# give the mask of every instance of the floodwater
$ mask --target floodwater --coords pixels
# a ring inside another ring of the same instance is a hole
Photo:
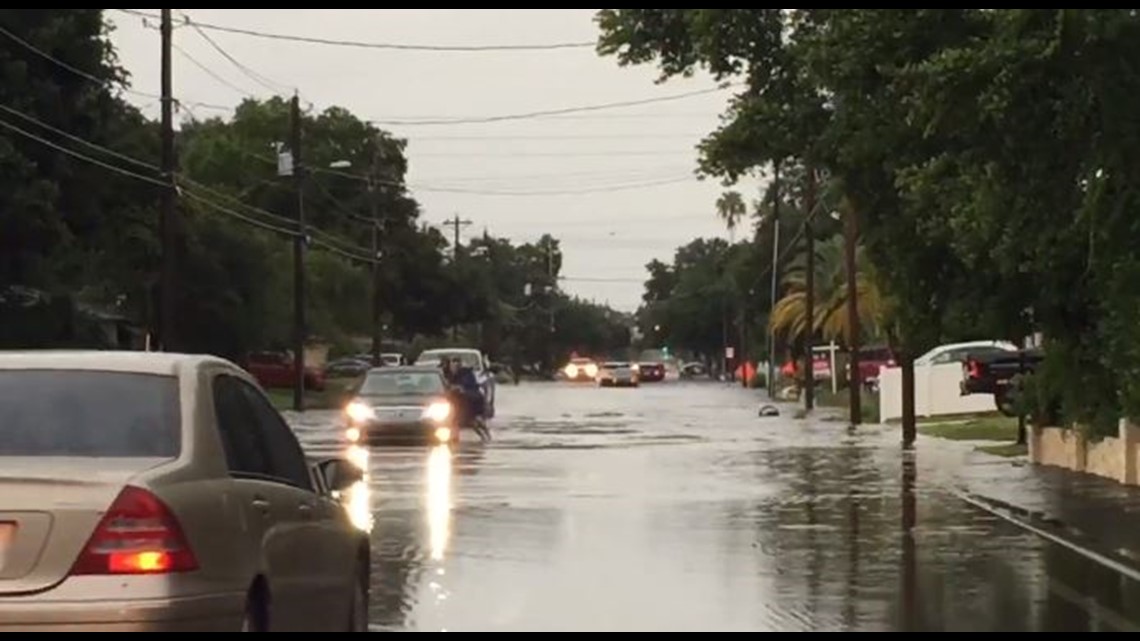
[[[369,483],[349,497],[349,509],[361,527],[371,527],[373,566],[370,618],[373,630],[450,631],[1084,631],[1140,629],[1140,587],[1123,577],[957,498],[952,456],[941,456],[938,441],[921,441],[916,454],[901,452],[894,428],[871,426],[852,431],[839,421],[794,419],[795,407],[781,406],[783,417],[758,418],[763,393],[715,383],[664,382],[627,390],[568,384],[500,385],[493,441],[485,445],[468,432],[459,447],[383,447],[348,451],[369,468]],[[311,412],[292,423],[312,455],[346,452],[336,414]]]

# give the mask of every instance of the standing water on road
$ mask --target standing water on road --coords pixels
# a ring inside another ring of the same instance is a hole
[[[840,422],[792,419],[794,409],[786,407],[779,418],[757,418],[762,393],[716,384],[665,383],[627,390],[565,384],[538,384],[501,388],[493,441],[484,445],[468,433],[458,447],[381,447],[349,452],[369,467],[369,487],[347,501],[358,523],[372,528],[373,568],[370,620],[374,630],[443,631],[1022,631],[1132,630],[1138,588],[1074,554],[961,501],[935,445],[919,444],[919,454],[902,454],[894,428],[865,426],[852,433]],[[311,412],[290,420],[312,456],[346,451],[338,414]]]

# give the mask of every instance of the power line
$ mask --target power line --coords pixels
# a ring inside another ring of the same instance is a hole
[[[373,119],[368,122],[373,124],[393,126],[408,126],[441,125],[487,123],[545,117],[621,108],[674,101],[720,92],[726,89],[739,85],[739,83],[730,83],[715,88],[700,90],[660,97],[626,101],[621,101],[591,105],[543,110],[483,117],[461,117],[455,118],[392,120]]]
[[[650,133],[638,134],[579,134],[557,135],[489,135],[481,136],[475,135],[465,136],[461,135],[455,136],[423,136],[415,135],[407,137],[413,142],[422,141],[485,141],[500,142],[504,141],[557,140],[624,140],[683,139],[687,140],[706,136],[708,132],[684,134],[669,133],[665,134],[654,134]]]
[[[161,169],[156,165],[141,160],[87,140],[46,123],[6,105],[0,105],[0,111],[14,115],[72,141],[83,145],[89,148],[109,155],[141,168],[161,173]],[[238,205],[265,217],[281,221],[287,225],[292,225],[293,221],[287,218],[248,204],[235,197],[180,175],[179,178],[186,184]],[[342,247],[351,247],[356,250],[363,250],[347,241],[337,239],[332,234],[313,227],[313,231],[327,236],[329,243],[343,243]],[[169,185],[161,181],[157,181],[164,187]],[[186,191],[187,195],[194,195]]]
[[[120,89],[128,93],[148,98],[157,99],[162,98],[157,94],[142,92],[118,84],[112,81],[98,77],[74,66],[55,57],[16,35],[6,28],[0,25],[0,33],[31,52],[76,75],[110,90],[116,90]]]
[[[181,47],[174,43],[173,47],[181,55],[205,73],[221,84],[245,96],[257,99],[256,95],[224,78],[204,64],[197,60]]]
[[[564,152],[488,152],[454,153],[449,152],[435,153],[415,153],[416,158],[472,158],[495,157],[513,157],[552,158],[563,157],[567,158],[584,157],[658,157],[668,154],[690,154],[694,150],[662,149],[660,150],[621,150],[586,152],[578,152],[574,151]]]
[[[570,121],[577,120],[586,120],[603,121],[631,119],[640,121],[658,119],[666,120],[677,119],[716,119],[718,114],[709,112],[656,112],[637,112],[635,113],[612,113],[572,114],[546,116],[541,119],[544,125],[553,122],[564,120]],[[409,120],[417,122],[421,120],[448,120],[458,118],[454,116],[440,115],[394,116],[385,116],[391,120]]]
[[[450,193],[485,196],[543,196],[576,195],[645,188],[689,181],[694,179],[692,175],[668,179],[572,190],[502,191],[444,187],[379,179],[331,168],[311,167],[309,172],[339,176],[363,182],[373,181],[378,184],[411,189],[424,192]],[[269,164],[276,164],[273,159],[255,154],[248,154]]]
[[[530,174],[514,174],[446,175],[435,179],[442,183],[487,182],[515,182],[528,179],[569,178],[594,177],[621,177],[627,179],[635,179],[652,178],[667,173],[671,175],[691,169],[688,164],[673,164],[639,169],[627,170],[597,169],[580,171],[558,172],[549,172]]]
[[[584,277],[559,276],[558,279],[563,281],[572,282],[612,283],[644,283],[646,279],[626,278]]]
[[[99,160],[67,148],[1,119],[0,126],[67,155],[124,176],[165,188],[170,186],[161,180]],[[297,235],[294,230],[277,226],[241,213],[212,201],[189,190],[182,189],[181,194],[210,207],[233,218],[268,231],[291,236]],[[157,167],[74,136],[1,104],[0,109],[8,113],[12,113],[71,139],[147,169],[158,171]],[[334,242],[343,242],[345,246],[352,246],[346,241],[334,241],[319,237],[314,237],[313,242],[336,253],[370,263],[370,258],[336,246]],[[234,198],[207,187],[186,181],[202,189],[238,203],[245,208],[271,218],[293,223],[292,221],[238,201]],[[322,231],[321,235],[329,235]],[[361,249],[353,246],[357,251]]]
[[[4,35],[26,49],[71,73],[112,91],[120,90],[127,93],[156,100],[162,100],[161,95],[141,91],[98,77],[58,58],[36,47],[0,25],[0,35]],[[229,112],[233,109],[227,106],[195,101],[196,102],[180,103],[184,106],[190,105],[209,109]]]
[[[179,178],[186,184],[201,190],[223,200],[228,201],[247,210],[280,222],[285,225],[295,225],[295,221],[290,218],[276,214],[246,203],[235,197],[180,175]],[[346,240],[339,239],[329,232],[307,225],[308,230],[314,234],[314,240],[320,240],[332,244],[337,244],[346,251],[366,251],[362,248],[357,246]]]
[[[336,39],[266,32],[262,31],[194,21],[192,24],[199,28],[271,40],[299,42],[303,43],[356,48],[390,50],[447,52],[535,51],[586,48],[597,46],[595,41],[586,41],[538,44],[468,45],[418,45],[398,43],[370,42]],[[132,9],[116,9],[121,12],[155,19],[156,15]]]
[[[695,180],[691,174],[681,177],[666,179],[571,190],[548,190],[514,191],[487,190],[430,186],[419,184],[405,184],[393,181],[376,181],[380,184],[388,184],[393,186],[408,187],[416,191],[487,196],[544,196],[577,195],[630,190],[681,183]],[[320,168],[310,168],[315,173],[323,173],[341,176],[362,181],[367,181],[367,177],[332,169]]]
[[[160,187],[167,188],[168,184],[158,179],[116,166],[77,152],[36,135],[8,122],[0,120],[0,126],[46,146],[50,147],[67,155],[113,172]],[[250,218],[192,194],[186,194],[193,198],[202,201],[220,211],[251,224],[274,231],[292,233],[288,230],[283,230],[267,223]]]
[[[213,48],[249,78],[270,91],[276,93],[283,91],[287,93],[294,90],[294,88],[278,83],[243,64],[228,52],[204,31],[202,27],[183,12],[179,12],[187,24],[193,27],[198,34]]]
[[[83,145],[94,150],[102,152],[141,168],[147,169],[157,172],[161,171],[157,165],[149,163],[92,142],[41,121],[6,105],[0,105],[0,110],[16,116],[72,141]]]

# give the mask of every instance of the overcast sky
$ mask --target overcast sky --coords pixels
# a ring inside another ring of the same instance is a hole
[[[675,247],[701,236],[726,236],[713,206],[722,189],[716,181],[698,181],[692,174],[696,161],[695,143],[715,126],[730,94],[728,90],[650,104],[499,122],[436,125],[380,124],[408,141],[409,183],[428,223],[439,224],[457,213],[473,222],[464,235],[488,232],[526,242],[549,232],[563,241],[565,290],[631,312],[639,304],[646,263],[653,258],[669,260]],[[215,107],[236,105],[247,94],[265,97],[273,93],[268,87],[298,88],[303,100],[318,110],[338,104],[362,118],[375,121],[498,116],[678,95],[716,87],[706,76],[655,85],[655,68],[620,68],[614,59],[597,57],[592,46],[540,51],[459,52],[387,50],[281,41],[210,30],[204,32],[258,79],[242,71],[192,28],[175,29],[174,94],[200,118],[225,113]],[[591,10],[194,10],[185,13],[200,23],[316,38],[422,45],[499,45],[592,42],[598,37]],[[131,73],[134,89],[157,94],[159,87],[159,36],[154,22],[108,9],[121,64]],[[127,96],[153,117],[158,114],[156,101]],[[750,201],[759,193],[754,182],[738,187]],[[204,71],[189,58],[212,70],[225,84]]]

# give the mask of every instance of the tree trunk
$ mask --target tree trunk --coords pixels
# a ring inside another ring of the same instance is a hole
[[[901,394],[902,408],[902,441],[904,448],[912,447],[916,439],[915,391],[915,378],[914,357],[908,350],[900,355],[902,386]]]

